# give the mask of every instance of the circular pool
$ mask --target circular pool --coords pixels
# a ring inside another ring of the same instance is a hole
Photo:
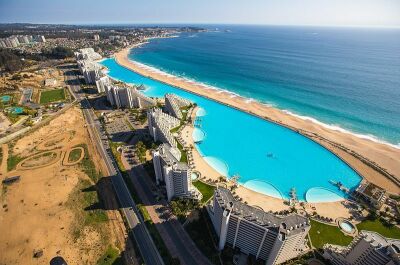
[[[354,234],[356,232],[356,228],[350,221],[343,219],[338,221],[339,225],[339,226],[343,232],[345,232],[347,234]]]
[[[196,171],[193,171],[191,174],[191,180],[193,181],[197,180],[200,176],[200,173]]]
[[[196,112],[196,116],[200,116],[199,117],[207,115],[206,114],[206,113],[205,109],[201,108],[199,108]]]
[[[1,102],[6,103],[7,103],[11,100],[11,96],[7,95],[2,96],[0,98]]]
[[[193,131],[192,136],[193,140],[195,143],[203,141],[205,137],[205,132],[198,128],[195,128]]]

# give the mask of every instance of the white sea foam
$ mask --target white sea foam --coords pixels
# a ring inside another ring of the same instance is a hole
[[[393,147],[397,149],[400,149],[400,143],[396,144],[389,143],[376,137],[376,136],[368,134],[362,134],[353,132],[349,130],[343,128],[338,125],[332,124],[327,124],[320,121],[314,118],[307,116],[299,115],[287,110],[282,110],[283,112],[301,119],[304,120],[310,121],[314,123],[329,129],[331,130],[338,131],[343,133],[350,134],[362,139],[366,139],[375,142],[387,145]]]
[[[368,140],[379,143],[384,144],[397,149],[400,149],[400,143],[396,144],[392,144],[373,135],[370,135],[353,132],[349,130],[343,128],[338,125],[332,124],[327,124],[320,121],[312,117],[297,114],[292,112],[288,110],[281,109],[283,112],[301,119],[303,120],[307,120],[324,127],[332,130],[337,131],[344,133],[353,135],[359,138]],[[131,61],[135,64],[140,66],[140,67],[155,71],[175,78],[179,78],[183,81],[193,84],[199,85],[209,89],[217,90],[219,94],[224,92],[229,93],[231,98],[240,97],[248,104],[252,102],[257,102],[263,105],[270,107],[279,108],[272,103],[264,103],[254,99],[255,98],[248,98],[231,91],[213,86],[182,76],[177,77],[177,76],[172,75],[154,67],[143,64],[136,61]]]

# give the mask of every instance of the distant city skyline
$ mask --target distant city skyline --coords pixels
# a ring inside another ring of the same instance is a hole
[[[343,0],[282,0],[278,1],[268,0],[254,0],[250,2],[237,0],[201,1],[188,1],[172,0],[168,1],[156,0],[149,1],[141,0],[137,1],[121,0],[108,1],[100,0],[87,0],[83,1],[73,0],[66,1],[42,0],[29,1],[25,0],[0,0],[0,23],[39,23],[74,24],[203,24],[252,24],[285,25],[339,26],[351,26],[400,27],[400,0],[355,0],[351,1]]]

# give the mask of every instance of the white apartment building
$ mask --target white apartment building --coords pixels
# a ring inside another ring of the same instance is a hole
[[[148,110],[147,114],[149,131],[155,142],[160,141],[158,142],[167,143],[173,147],[177,147],[177,143],[173,135],[170,131],[174,128],[180,125],[180,120],[163,112],[158,108],[155,108]]]
[[[94,51],[93,48],[83,48],[85,49],[80,49],[76,52],[74,54],[76,58],[78,66],[87,84],[96,84],[96,80],[103,76],[105,74],[103,74],[101,65],[94,61],[99,60],[103,57],[102,56]]]
[[[102,93],[105,92],[106,88],[107,85],[111,85],[111,82],[108,76],[101,76],[103,77],[98,77],[95,82],[96,83],[96,87],[98,91],[98,93]]]
[[[77,60],[78,66],[87,84],[96,84],[96,80],[99,78],[103,75],[102,71],[102,67],[97,63],[93,61],[87,59],[83,60]]]
[[[45,37],[42,35],[38,35],[36,36],[35,37],[35,41],[40,42],[41,42],[45,43],[46,41]]]
[[[148,97],[139,92],[135,87],[127,86],[118,86],[110,84],[105,85],[105,90],[107,98],[111,105],[120,108],[135,108],[150,107],[156,105],[156,101]]]
[[[156,180],[157,185],[164,181],[167,193],[168,201],[175,197],[192,198],[192,199],[201,200],[202,196],[200,192],[192,185],[191,174],[191,170],[186,163],[180,162],[181,155],[180,151],[176,148],[172,147],[168,144],[163,144],[158,147],[158,149],[152,152],[154,169],[155,170]]]
[[[183,115],[182,114],[181,108],[189,106],[193,103],[192,102],[188,100],[178,96],[174,94],[166,94],[165,97],[165,108],[167,113],[179,119],[182,119]]]
[[[236,200],[228,189],[222,188],[217,188],[214,192],[213,205],[209,207],[209,214],[216,232],[219,238],[219,249],[222,250],[227,245],[233,248],[238,248],[243,253],[254,256],[256,259],[260,259],[265,261],[267,265],[280,264],[296,257],[304,253],[307,248],[305,239],[310,228],[309,220],[305,217],[296,214],[280,217]]]
[[[102,59],[102,57],[99,53],[95,52],[93,48],[81,48],[83,49],[79,49],[76,53],[75,51],[75,56],[77,60],[89,60],[94,61]]]
[[[323,256],[335,265],[396,265],[400,264],[400,240],[387,238],[377,233],[368,231],[361,231],[359,235],[353,239],[353,241],[346,247],[327,244],[323,247],[324,252]]]

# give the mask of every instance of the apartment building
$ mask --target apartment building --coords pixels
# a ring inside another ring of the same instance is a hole
[[[202,196],[200,192],[192,185],[191,174],[191,170],[186,163],[180,162],[181,156],[181,152],[177,149],[166,143],[161,145],[157,149],[152,152],[153,162],[156,178],[156,182],[159,186],[160,183],[165,183],[167,193],[168,201],[175,197],[190,198],[198,200],[201,200]]]
[[[165,109],[167,113],[179,119],[183,119],[183,114],[181,108],[189,106],[193,103],[192,102],[188,100],[178,96],[174,94],[165,94]]]
[[[173,147],[177,147],[177,143],[172,133],[171,134],[171,129],[172,129],[180,125],[180,120],[163,112],[158,108],[155,108],[148,110],[147,114],[148,120],[148,126],[150,134],[153,138],[155,142],[160,141],[158,142],[167,143]]]
[[[144,108],[150,107],[156,105],[156,101],[152,99],[139,92],[135,87],[129,86],[121,86],[109,84],[105,84],[105,90],[107,98],[111,105],[120,108],[141,108],[146,107]]]
[[[368,231],[361,231],[359,235],[353,239],[353,241],[346,247],[328,244],[323,247],[324,252],[323,256],[335,265],[396,265],[400,264],[400,240],[387,238],[377,233]]]
[[[257,259],[264,260],[266,265],[280,264],[296,257],[302,254],[307,250],[306,241],[306,237],[310,228],[309,220],[305,217],[296,214],[280,217],[236,200],[228,189],[222,188],[217,188],[214,192],[213,205],[209,207],[209,213],[215,230],[219,238],[219,249],[222,250],[226,245],[239,250],[243,253],[251,255]]]

